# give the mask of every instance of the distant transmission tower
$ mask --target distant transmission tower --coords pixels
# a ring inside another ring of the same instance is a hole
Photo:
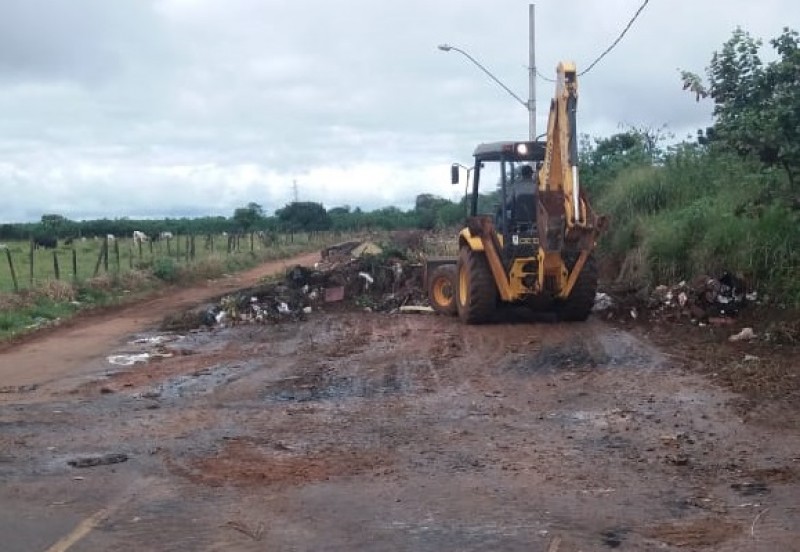
[[[293,199],[296,204],[299,200],[299,197],[297,181],[298,180],[294,179],[292,188],[293,190]]]

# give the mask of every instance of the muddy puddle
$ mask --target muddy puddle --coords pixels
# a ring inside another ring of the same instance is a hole
[[[176,399],[210,394],[220,387],[227,385],[239,380],[248,373],[259,368],[261,363],[253,362],[224,364],[200,369],[190,374],[173,377],[148,390],[137,393],[133,396],[152,399]]]
[[[406,394],[416,392],[418,385],[411,375],[418,371],[412,363],[382,367],[377,375],[350,375],[326,366],[317,366],[300,374],[288,377],[267,385],[261,395],[264,400],[271,402],[299,402],[340,401],[350,399],[369,399]]]

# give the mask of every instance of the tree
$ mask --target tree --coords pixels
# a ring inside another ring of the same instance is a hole
[[[666,137],[663,127],[659,129],[630,127],[626,130],[605,138],[595,138],[592,142],[588,136],[582,136],[580,147],[580,165],[581,181],[586,188],[593,192],[599,191],[605,183],[612,181],[620,172],[629,167],[652,165],[658,162],[663,156],[661,144]]]
[[[293,231],[316,231],[327,230],[331,228],[331,218],[321,203],[310,202],[293,202],[276,211],[276,215],[286,229]]]
[[[45,233],[56,236],[61,236],[69,225],[70,221],[64,216],[57,214],[46,214],[41,216],[41,226]]]
[[[238,208],[234,210],[233,220],[238,228],[246,232],[254,230],[264,219],[264,211],[261,205],[250,201],[246,207]]]
[[[431,194],[419,194],[415,200],[415,211],[417,218],[417,224],[420,228],[427,229],[432,229],[436,226],[439,219],[438,213],[444,207],[451,203],[447,200],[438,196]]]
[[[743,156],[753,156],[767,166],[779,166],[787,175],[790,187],[794,188],[800,168],[800,34],[786,27],[779,37],[769,42],[779,56],[775,61],[764,64],[759,55],[762,43],[738,27],[719,52],[715,52],[707,71],[708,85],[704,85],[698,75],[683,71],[684,88],[692,91],[699,97],[709,96],[714,102],[714,126],[704,137]]]

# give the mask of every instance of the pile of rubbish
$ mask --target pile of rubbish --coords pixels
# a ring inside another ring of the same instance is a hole
[[[729,324],[747,304],[759,301],[756,291],[748,291],[744,282],[726,271],[718,278],[702,275],[688,281],[684,281],[672,286],[660,285],[656,287],[646,296],[597,293],[593,312],[600,313],[608,318],[626,318],[637,319],[644,310],[651,319],[659,319],[675,321],[686,320],[701,324]]]
[[[311,313],[356,308],[363,311],[390,312],[428,309],[423,287],[423,263],[407,253],[397,250],[388,250],[375,243],[368,242],[347,242],[330,247],[321,253],[322,260],[312,268],[297,266],[289,269],[281,281],[267,283],[223,297],[219,302],[191,314],[192,321],[176,321],[172,325],[176,330],[183,326],[221,326],[249,323],[269,324],[303,319]],[[170,329],[171,324],[166,320],[161,329]]]

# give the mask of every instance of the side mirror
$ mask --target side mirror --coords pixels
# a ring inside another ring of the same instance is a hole
[[[459,172],[460,174],[459,165],[457,164],[452,164],[451,169],[451,184],[455,185],[459,183]]]

